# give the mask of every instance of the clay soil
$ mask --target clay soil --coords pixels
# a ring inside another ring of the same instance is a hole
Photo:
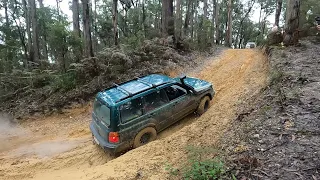
[[[167,130],[159,134],[159,138],[155,141],[136,149],[130,151],[116,158],[104,153],[100,148],[92,144],[89,127],[91,105],[66,111],[63,115],[55,115],[48,117],[39,117],[27,120],[20,123],[9,122],[2,116],[3,125],[0,136],[0,179],[10,180],[17,179],[79,179],[83,180],[90,179],[170,179],[170,174],[165,168],[166,163],[178,168],[187,158],[186,146],[211,147],[218,146],[219,141],[238,116],[238,110],[249,99],[256,96],[266,87],[268,74],[268,61],[260,50],[237,50],[231,49],[223,51],[219,57],[211,57],[201,66],[193,68],[188,74],[208,81],[214,84],[216,95],[209,110],[202,116],[191,115]]]

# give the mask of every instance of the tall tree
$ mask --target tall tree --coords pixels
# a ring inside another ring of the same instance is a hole
[[[280,15],[281,15],[282,5],[283,1],[281,0],[277,0],[277,4],[275,16],[275,25],[279,27]]]
[[[176,26],[175,30],[176,36],[175,34],[176,40],[176,42],[178,42],[181,36],[182,19],[181,8],[181,0],[176,0],[176,16],[175,14],[176,19],[175,22],[176,20],[175,24]]]
[[[35,0],[29,0],[29,4],[31,13],[30,16],[31,14],[32,33],[33,52],[33,57],[34,61],[39,61],[40,58],[39,53],[39,35],[37,15],[36,5]]]
[[[184,36],[187,36],[187,32],[190,22],[192,14],[191,13],[191,9],[193,2],[193,0],[189,0],[188,2],[187,0],[187,6],[185,19],[183,31],[184,32]]]
[[[81,38],[80,24],[79,15],[79,0],[74,0],[72,1],[72,5],[73,23],[73,33],[74,37],[78,40],[75,42],[79,42]],[[82,55],[82,50],[81,46],[82,45],[76,44],[74,46],[74,52],[76,60],[76,62],[80,62],[79,61]]]
[[[94,57],[94,55],[92,45],[91,33],[90,22],[90,11],[89,4],[88,0],[82,0],[83,10],[83,32],[85,44],[84,42],[85,49],[85,53],[83,54],[87,57]]]
[[[216,0],[215,9],[215,34],[216,44],[219,44],[220,42],[220,35],[219,31],[220,31],[219,17],[220,7],[219,0]]]
[[[229,47],[231,47],[232,43],[232,0],[228,0],[228,23],[226,35],[225,45]]]
[[[80,27],[79,12],[79,0],[73,0],[72,2],[72,6],[73,22],[73,31],[76,36],[80,38],[81,34]]]
[[[168,35],[170,35],[168,36],[174,35],[174,25],[173,8],[173,0],[162,0],[162,34],[164,37]]]
[[[286,15],[285,30],[285,34],[283,42],[286,45],[293,45],[298,43],[299,37],[299,30],[298,32],[299,25],[300,7],[300,0],[288,0],[287,2]]]
[[[30,8],[30,6],[28,5],[26,0],[22,0],[23,3],[24,15],[26,23],[27,38],[28,42],[28,60],[30,61],[34,61],[33,56],[32,40],[31,29]]]
[[[118,0],[113,0],[113,14],[112,18],[113,22],[114,40],[114,45],[118,46],[118,21],[117,23],[118,15]]]
[[[43,59],[48,60],[48,56],[47,39],[47,33],[46,22],[44,18],[46,13],[45,12],[46,10],[43,3],[43,0],[38,0],[40,8],[41,16],[39,24],[40,33],[42,37],[40,39],[40,43],[41,49],[40,47],[42,54],[40,55],[42,55],[41,59]]]

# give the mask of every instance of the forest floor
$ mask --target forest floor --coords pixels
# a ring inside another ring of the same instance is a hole
[[[188,75],[204,79],[214,84],[216,95],[209,110],[202,116],[191,115],[159,134],[159,139],[146,145],[130,151],[116,158],[106,154],[99,148],[92,144],[89,128],[91,105],[69,110],[64,113],[41,118],[27,120],[17,124],[2,120],[0,130],[0,179],[97,179],[178,179],[182,177],[174,176],[168,171],[167,166],[179,169],[188,161],[188,146],[216,149],[223,152],[228,166],[227,170],[240,179],[320,179],[319,171],[320,135],[320,104],[319,83],[320,77],[319,54],[320,50],[319,41],[303,40],[301,46],[297,47],[283,48],[277,47],[272,50],[269,60],[259,49],[249,49],[242,50],[232,49],[224,50],[220,56],[207,59],[202,66],[192,68]]]
[[[249,100],[241,109],[237,120],[233,122],[229,129],[220,141],[221,149],[227,153],[236,176],[242,179],[311,179],[315,180],[320,179],[320,37],[311,37],[301,41],[301,46],[285,48],[275,47],[271,50],[270,65],[270,81],[268,87],[260,94]]]

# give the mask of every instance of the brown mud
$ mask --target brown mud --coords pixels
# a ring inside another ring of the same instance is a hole
[[[187,74],[196,77],[204,79],[214,84],[216,95],[211,104],[211,108],[202,116],[190,115],[172,127],[159,134],[158,140],[136,149],[132,150],[117,158],[107,155],[99,148],[92,144],[90,131],[87,129],[90,121],[90,106],[70,110],[62,115],[57,115],[28,120],[12,126],[21,130],[19,134],[2,135],[2,143],[0,149],[0,179],[72,179],[167,179],[169,175],[165,168],[166,163],[177,166],[186,160],[186,147],[192,145],[196,146],[211,147],[216,145],[219,139],[228,128],[230,124],[237,116],[237,108],[247,99],[260,92],[261,88],[265,87],[267,81],[268,65],[266,58],[259,50],[231,50],[226,50],[218,57],[213,57],[207,61],[205,65]]]

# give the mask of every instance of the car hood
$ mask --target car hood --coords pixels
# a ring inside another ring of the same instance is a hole
[[[195,78],[189,77],[187,77],[183,79],[184,84],[188,86],[194,90],[194,91],[199,92],[205,90],[206,90],[212,87],[212,84],[206,81]]]

